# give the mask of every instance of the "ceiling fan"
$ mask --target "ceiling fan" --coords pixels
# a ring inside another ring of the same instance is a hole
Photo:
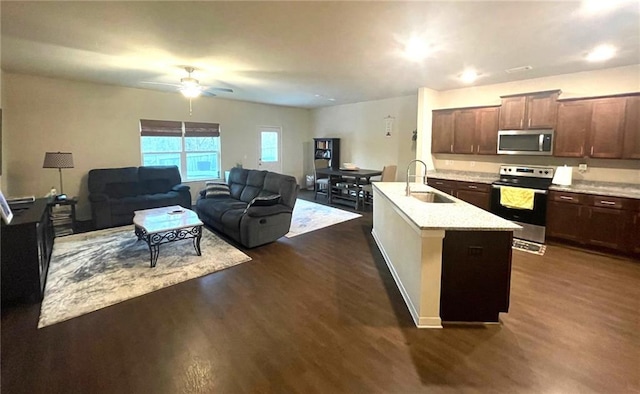
[[[192,105],[191,100],[200,96],[201,95],[212,97],[217,95],[211,92],[212,90],[222,92],[233,93],[233,90],[228,88],[208,87],[200,84],[198,80],[192,77],[192,74],[195,70],[195,68],[190,66],[186,66],[185,69],[189,76],[180,79],[180,84],[165,83],[159,82],[154,82],[144,81],[140,83],[149,84],[172,86],[176,87],[185,97],[189,99],[189,114],[192,115]]]
[[[212,97],[217,95],[210,91],[216,91],[229,93],[233,93],[233,90],[228,88],[212,87],[208,87],[200,84],[198,80],[192,77],[192,74],[195,70],[195,68],[187,65],[184,70],[188,73],[188,76],[180,79],[180,84],[143,81],[142,84],[150,84],[170,86],[175,86],[186,98],[195,98],[201,95]]]

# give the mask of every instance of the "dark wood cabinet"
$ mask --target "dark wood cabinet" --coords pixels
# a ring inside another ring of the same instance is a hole
[[[330,168],[339,169],[341,165],[340,158],[340,138],[314,138],[314,159],[327,159]]]
[[[629,248],[631,253],[635,254],[640,255],[640,201],[638,201],[635,210],[631,212],[630,229],[628,233],[628,238]]]
[[[432,136],[432,153],[480,154],[497,154],[497,142],[499,107],[476,107],[433,111]]]
[[[454,110],[436,110],[432,112],[432,153],[453,153],[454,123]]]
[[[497,154],[497,150],[498,128],[500,108],[498,107],[487,107],[485,108],[480,108],[476,110],[476,118],[477,122],[476,129],[476,136],[475,140],[476,146],[476,153],[480,154],[493,155]]]
[[[432,187],[478,207],[488,211],[490,210],[490,191],[491,185],[483,183],[469,182],[449,180],[442,180],[435,178],[428,178],[427,184]]]
[[[9,225],[2,224],[1,233],[1,295],[3,304],[18,300],[42,300],[54,239],[54,234],[49,212],[48,199],[36,199],[34,203],[14,212],[14,218]]]
[[[475,149],[476,111],[472,109],[460,110],[455,111],[454,120],[454,140],[453,153],[473,154]]]
[[[547,91],[505,96],[501,96],[502,101],[499,125],[501,130],[510,130],[551,128],[555,128],[557,113],[557,100],[560,90]]]
[[[640,124],[638,119],[640,107],[640,96],[634,95],[615,96],[581,99],[564,100],[559,102],[558,109],[557,126],[554,138],[554,156],[561,157],[587,157],[612,159],[627,158],[640,158]]]
[[[638,237],[628,236],[640,232],[636,226],[638,200],[625,198],[554,191],[550,191],[547,212],[546,232],[548,237],[567,240],[581,244],[604,248],[625,253],[639,253],[637,242]]]
[[[592,111],[590,133],[590,145],[589,156],[596,158],[622,158],[622,151],[626,98],[624,97],[617,97],[613,98],[601,99],[592,101]]]
[[[591,102],[586,100],[580,100],[576,101],[563,101],[558,104],[557,126],[554,138],[554,156],[563,157],[583,157],[585,154],[585,146],[588,136],[591,120]]]
[[[627,98],[626,108],[625,112],[624,131],[623,154],[623,158],[632,159],[640,159],[640,96],[632,96]]]

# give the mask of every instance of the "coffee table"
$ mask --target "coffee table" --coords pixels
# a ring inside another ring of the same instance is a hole
[[[156,266],[157,261],[161,244],[187,239],[193,239],[193,245],[198,256],[201,256],[200,242],[202,235],[202,228],[203,224],[199,219],[196,213],[188,209],[176,205],[172,206],[135,211],[133,220],[135,227],[135,234],[139,240],[144,240],[149,246],[151,264],[151,268]]]

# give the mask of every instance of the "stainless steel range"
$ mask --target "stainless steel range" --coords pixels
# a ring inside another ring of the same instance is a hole
[[[545,236],[547,201],[548,190],[552,182],[554,171],[553,167],[531,166],[523,166],[501,165],[500,170],[500,179],[492,183],[491,204],[491,212],[506,219],[521,225],[523,229],[514,231],[514,237],[544,244]],[[500,204],[501,188],[505,186],[530,189],[534,191],[534,204],[533,209],[519,209],[504,206]]]

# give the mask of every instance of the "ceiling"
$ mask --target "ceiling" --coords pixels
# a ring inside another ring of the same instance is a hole
[[[140,82],[178,83],[186,74],[184,66],[195,66],[194,76],[204,85],[234,89],[234,93],[217,92],[218,97],[279,105],[312,108],[415,94],[419,87],[444,90],[467,87],[457,78],[466,67],[474,67],[481,75],[474,86],[635,64],[640,64],[640,1],[621,1],[617,9],[590,13],[580,1],[362,2],[303,1],[299,2],[56,2],[1,1],[1,64],[3,71],[148,89],[176,91],[175,87],[146,84]],[[412,35],[422,36],[432,45],[433,53],[421,62],[410,61],[402,55],[403,44]],[[618,55],[605,63],[589,63],[584,60],[586,53],[600,43],[609,43],[618,47]],[[533,70],[517,73],[505,73],[506,69],[531,65]],[[612,0],[597,0],[601,3],[619,3]]]

